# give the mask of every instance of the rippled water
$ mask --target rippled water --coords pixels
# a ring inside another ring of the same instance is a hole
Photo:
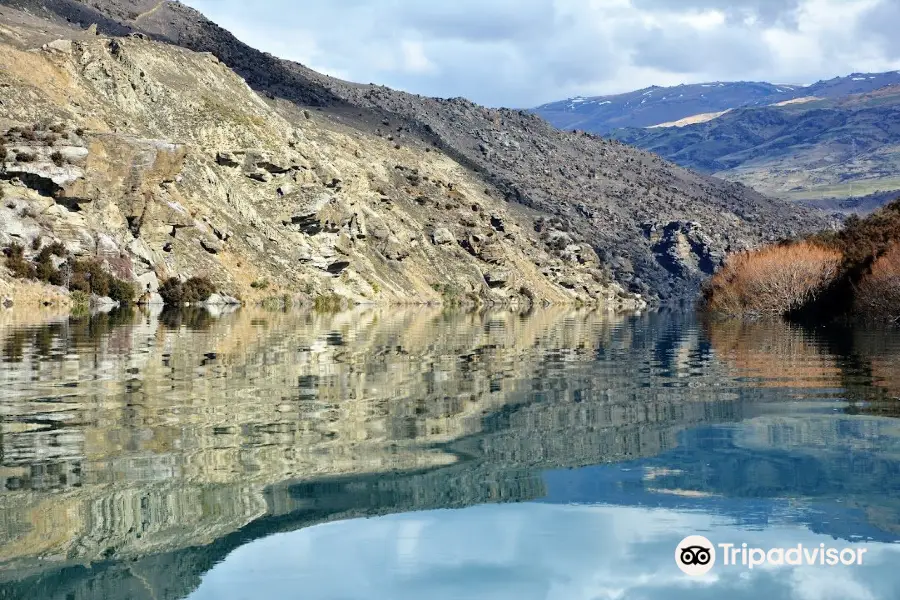
[[[27,326],[7,317],[0,334],[0,598],[39,599],[474,598],[557,599],[639,598],[900,599],[900,377],[900,337],[893,331],[830,328],[806,330],[781,324],[702,323],[691,313],[666,312],[630,317],[583,311],[454,313],[420,309],[364,309],[333,315],[243,311],[215,317],[204,312],[108,315]],[[863,565],[723,567],[696,579],[683,574],[673,561],[677,544],[690,533],[750,547],[835,546],[867,549]]]

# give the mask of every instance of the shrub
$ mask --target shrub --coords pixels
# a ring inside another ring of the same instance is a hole
[[[109,287],[110,288],[109,297],[123,305],[127,305],[134,302],[136,294],[135,286],[124,280],[115,277],[111,277]]]
[[[202,302],[207,300],[215,291],[215,287],[210,280],[205,277],[194,277],[189,279],[185,282],[183,288],[184,292],[184,302]]]
[[[56,166],[61,167],[65,164],[65,159],[63,155],[60,151],[54,151],[50,156],[51,160]]]
[[[73,316],[82,316],[88,313],[89,305],[89,296],[83,292],[79,291],[75,291],[70,294],[71,306],[71,311]]]
[[[703,300],[706,307],[711,312],[730,315],[760,315],[785,316],[806,306],[818,298],[834,283],[840,272],[842,254],[838,251],[807,242],[766,247],[756,251],[740,253],[731,257],[723,268],[709,281],[704,290]]]
[[[206,301],[215,291],[215,287],[207,277],[193,277],[182,283],[178,278],[170,278],[165,281],[160,288],[159,292],[165,303],[171,305],[178,305],[184,303],[194,303]]]
[[[25,260],[24,253],[24,247],[17,243],[13,243],[3,251],[6,257],[5,263],[14,278],[31,278],[34,274],[33,266],[29,262]]]
[[[269,283],[267,279],[261,279],[251,283],[251,288],[256,289],[264,290],[269,287]]]
[[[822,244],[839,251],[843,254],[847,265],[851,268],[861,265],[867,266],[876,257],[884,253],[896,242],[900,241],[900,200],[895,200],[863,219],[853,215],[847,218],[842,229],[838,231],[823,232],[812,237],[811,241]]]
[[[874,262],[869,273],[864,276],[860,282],[856,292],[855,303],[855,309],[857,313],[865,317],[880,320],[900,322],[900,243],[894,243],[885,253]]]
[[[16,155],[16,161],[21,163],[25,163],[34,162],[36,158],[35,154],[24,152],[18,152]]]
[[[183,283],[177,278],[169,278],[163,282],[158,291],[166,305],[180,305],[183,301]]]

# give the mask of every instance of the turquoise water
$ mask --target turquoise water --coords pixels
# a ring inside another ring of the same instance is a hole
[[[333,315],[241,311],[216,317],[203,312],[115,315],[28,325],[14,319],[0,325],[0,598],[118,599],[359,598],[513,598],[556,599],[644,598],[891,599],[900,597],[900,382],[900,338],[893,331],[843,328],[804,329],[780,324],[706,323],[682,311],[620,316],[584,311],[454,313],[425,309],[359,310]],[[682,538],[694,534],[739,547],[865,549],[862,565],[724,565],[723,558],[702,578],[683,574],[673,558]]]

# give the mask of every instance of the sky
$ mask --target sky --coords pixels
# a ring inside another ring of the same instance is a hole
[[[484,105],[524,108],[576,96],[591,96],[626,92],[652,85],[747,80],[787,84],[805,84],[849,73],[900,70],[900,2],[896,0],[303,0],[183,0],[250,45],[280,57],[295,60],[321,72],[355,82],[379,84],[429,96],[468,98]]]

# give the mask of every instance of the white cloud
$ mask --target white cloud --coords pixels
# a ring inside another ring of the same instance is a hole
[[[648,86],[719,80],[765,80],[777,82],[807,83],[856,71],[900,70],[900,47],[893,32],[900,26],[900,11],[895,0],[658,0],[457,0],[453,2],[423,2],[419,0],[358,0],[305,2],[301,10],[289,0],[272,0],[249,3],[242,0],[186,0],[251,45],[299,61],[318,70],[363,83],[374,82],[433,96],[465,96],[483,104],[525,107],[570,96],[623,92]]]

